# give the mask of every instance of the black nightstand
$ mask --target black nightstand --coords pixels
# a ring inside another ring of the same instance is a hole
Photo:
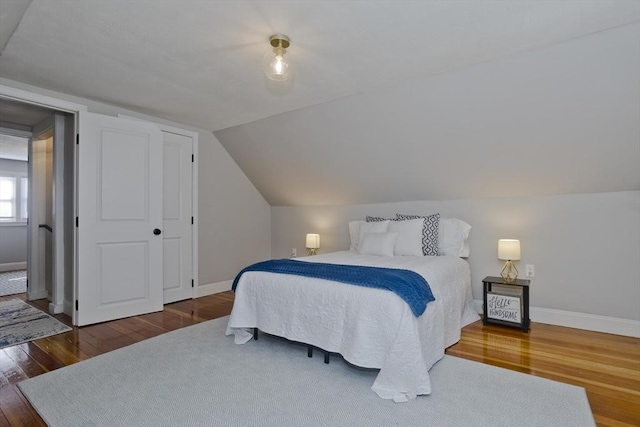
[[[529,290],[530,280],[517,279],[509,283],[501,277],[496,277],[488,276],[483,281],[483,325],[491,323],[521,328],[523,332],[528,332],[530,327],[529,308]]]

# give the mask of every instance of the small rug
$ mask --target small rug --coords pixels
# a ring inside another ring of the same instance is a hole
[[[595,426],[585,390],[578,387],[446,355],[431,370],[433,393],[403,404],[381,399],[370,389],[378,371],[357,369],[345,363],[337,356],[326,366],[320,353],[309,360],[305,346],[261,334],[257,341],[237,346],[232,338],[224,335],[228,316],[161,335],[21,382],[17,385],[50,427],[75,426],[306,426],[536,426]]]
[[[26,270],[16,271],[4,272],[0,273],[0,296],[12,295],[21,293],[25,293],[27,291],[26,280]]]
[[[12,299],[0,302],[0,348],[2,348],[65,332],[72,329],[45,313],[17,299]]]

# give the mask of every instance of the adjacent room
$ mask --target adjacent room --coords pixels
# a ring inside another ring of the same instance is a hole
[[[0,0],[0,426],[124,425],[333,426],[343,425],[470,426],[638,426],[640,422],[640,8],[639,0],[477,1],[89,1]]]

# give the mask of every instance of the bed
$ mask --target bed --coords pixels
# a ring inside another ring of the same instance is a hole
[[[245,344],[251,340],[254,328],[273,335],[314,346],[327,351],[341,354],[346,361],[359,367],[380,369],[371,389],[381,398],[401,402],[432,392],[428,371],[444,354],[444,349],[460,340],[461,328],[479,319],[473,305],[471,290],[469,265],[465,260],[453,255],[431,256],[380,256],[350,250],[296,259],[301,261],[404,269],[416,272],[426,279],[435,298],[420,317],[416,317],[406,302],[388,290],[368,288],[321,279],[266,272],[248,271],[241,275],[237,283],[234,305],[229,320],[226,333],[234,336],[236,344]]]

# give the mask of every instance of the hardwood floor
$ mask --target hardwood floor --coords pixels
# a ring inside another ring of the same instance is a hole
[[[585,388],[598,426],[640,426],[640,339],[612,335],[534,323],[530,333],[525,334],[517,329],[491,325],[485,326],[479,321],[464,328],[460,342],[446,350],[448,354],[579,386]],[[163,333],[230,314],[234,294],[226,292],[197,299],[166,305],[163,312],[155,313],[74,329],[69,332],[0,350],[0,426],[44,426],[44,423],[16,386],[18,382]],[[46,311],[47,302],[42,299],[31,304]],[[57,315],[58,320],[70,324],[69,316]],[[0,301],[16,297],[0,297]]]

